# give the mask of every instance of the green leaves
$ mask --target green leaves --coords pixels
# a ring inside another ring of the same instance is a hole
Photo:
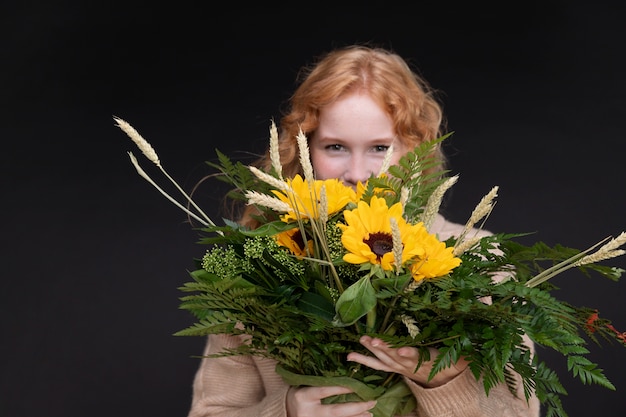
[[[574,376],[579,376],[580,380],[585,384],[597,384],[611,390],[616,390],[615,386],[607,379],[602,370],[598,368],[596,364],[593,363],[583,356],[570,356],[567,361],[568,369],[571,370]]]
[[[337,316],[333,323],[338,326],[347,326],[351,325],[374,309],[377,306],[376,293],[371,283],[369,274],[359,279],[360,280],[348,287],[338,299],[336,305]]]
[[[321,295],[311,292],[306,292],[302,294],[298,303],[298,308],[304,312],[316,315],[325,320],[330,321],[334,318],[334,305]]]
[[[288,371],[278,364],[276,371],[288,384],[298,386],[343,386],[351,388],[358,397],[362,400],[368,401],[376,398],[384,392],[384,387],[372,387],[356,379],[348,377],[340,376],[328,377],[308,375],[298,374]]]
[[[557,375],[542,362],[539,354],[532,355],[522,336],[529,336],[536,346],[553,350],[565,357],[570,373],[585,383],[616,389],[600,369],[587,358],[588,351],[583,333],[596,342],[601,337],[623,341],[623,334],[614,329],[606,319],[598,319],[596,310],[574,306],[555,297],[551,277],[566,270],[618,280],[624,270],[594,263],[575,265],[571,261],[582,258],[588,253],[560,245],[549,246],[542,242],[525,245],[519,242],[529,233],[504,233],[485,236],[459,256],[463,262],[446,276],[415,282],[408,268],[400,276],[377,265],[349,265],[344,262],[341,229],[335,225],[344,221],[342,212],[335,213],[329,222],[315,226],[308,220],[286,224],[270,209],[258,207],[259,227],[251,231],[226,218],[223,226],[205,227],[199,243],[210,247],[200,262],[200,268],[190,274],[193,280],[182,287],[181,307],[196,316],[195,324],[175,334],[189,336],[225,333],[250,335],[249,342],[218,355],[256,355],[276,360],[278,373],[289,383],[295,385],[346,385],[356,393],[325,400],[335,402],[376,398],[379,404],[373,411],[376,417],[408,414],[415,409],[415,399],[399,376],[345,362],[347,352],[371,353],[359,343],[360,336],[366,334],[381,338],[393,346],[412,346],[420,351],[422,361],[433,360],[430,379],[462,358],[467,359],[472,373],[487,393],[499,384],[506,384],[513,393],[520,378],[527,400],[533,393],[540,399],[547,417],[566,417],[559,396],[567,394]],[[414,223],[418,220],[433,193],[446,179],[435,153],[446,136],[422,144],[404,155],[385,175],[368,181],[361,200],[370,201],[374,195],[393,203],[403,199],[405,220]],[[250,190],[271,195],[268,184],[257,179],[245,165],[235,163],[218,151],[219,163],[210,165],[219,171],[216,177],[233,186],[228,196],[236,202],[246,202],[245,191]],[[302,248],[306,235],[313,246],[306,254],[297,256],[277,243],[277,235],[300,228],[302,242],[290,241]],[[457,238],[450,238],[445,245],[454,247]],[[430,347],[436,348],[438,353],[429,358]],[[619,240],[611,250],[615,250],[624,240]]]

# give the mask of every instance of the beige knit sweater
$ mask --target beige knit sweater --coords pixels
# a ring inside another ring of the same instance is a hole
[[[289,387],[274,370],[276,363],[269,359],[247,356],[231,356],[218,358],[203,358],[194,380],[192,404],[188,417],[287,417],[286,406],[286,395]],[[516,397],[509,390],[505,384],[494,387],[486,397],[481,381],[477,381],[468,368],[453,380],[442,386],[434,388],[423,388],[407,378],[406,381],[417,400],[418,406],[411,416],[426,417],[538,417],[540,413],[539,401],[534,396],[529,402],[525,400],[521,384]],[[241,337],[228,335],[209,335],[204,355],[214,354],[242,343]],[[463,226],[448,221],[438,215],[430,229],[443,240],[461,233]],[[482,235],[490,233],[485,231],[476,231]],[[527,338],[528,345],[533,347],[532,342]]]

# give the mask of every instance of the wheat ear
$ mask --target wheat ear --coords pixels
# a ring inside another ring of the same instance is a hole
[[[393,155],[394,149],[393,145],[391,145],[387,150],[384,157],[383,162],[379,171],[378,175],[379,177],[386,173],[388,170],[391,164],[391,159]]]
[[[300,161],[303,171],[305,179],[311,184],[314,182],[314,178],[313,169],[310,158],[310,152],[306,135],[300,130],[297,136],[297,142],[299,150],[300,157]]]
[[[426,205],[423,212],[422,219],[427,230],[429,229],[436,215],[439,211],[443,198],[448,189],[450,189],[457,181],[459,176],[455,175],[446,179],[443,183],[441,183],[429,197]]]
[[[608,243],[604,243],[610,238],[606,238],[586,250],[571,257],[545,270],[526,282],[526,286],[530,287],[534,287],[571,268],[576,267],[623,255],[625,251],[616,249],[626,243],[626,232],[622,232],[617,238],[613,238]],[[600,245],[604,245],[591,255],[587,255]]]
[[[499,187],[495,185],[480,201],[475,208],[472,213],[468,221],[465,225],[463,231],[456,241],[455,247],[460,245],[464,241],[467,234],[478,222],[490,214],[493,209],[495,203],[494,200],[497,195]]]
[[[269,145],[271,163],[279,179],[283,180],[282,171],[282,165],[280,159],[279,145],[278,138],[278,132],[277,127],[274,121],[272,120],[270,128],[270,147]]]
[[[203,218],[203,220],[198,216],[183,206],[161,188],[141,169],[137,160],[129,151],[131,161],[141,176],[149,182],[171,201],[188,214],[206,226],[208,225],[215,226],[215,224],[211,219],[164,169],[156,152],[149,142],[142,137],[137,130],[124,120],[115,116],[112,118],[116,121],[116,126],[126,133],[148,159],[155,164],[166,177],[183,195],[186,199],[200,214]]]

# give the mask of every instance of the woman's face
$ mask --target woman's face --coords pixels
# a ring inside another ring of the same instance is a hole
[[[406,151],[404,146],[396,138],[391,118],[365,93],[354,92],[321,109],[319,127],[311,137],[309,143],[311,158],[316,177],[321,180],[337,178],[346,185],[354,187],[359,181],[364,182],[372,175],[378,175],[388,148],[393,144],[394,153],[390,164],[396,164],[400,158]]]

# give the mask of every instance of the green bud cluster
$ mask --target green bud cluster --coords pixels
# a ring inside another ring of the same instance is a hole
[[[232,246],[225,247],[215,246],[206,252],[202,259],[201,265],[207,272],[215,274],[223,279],[228,279],[237,275],[244,267],[242,260],[236,253]]]

